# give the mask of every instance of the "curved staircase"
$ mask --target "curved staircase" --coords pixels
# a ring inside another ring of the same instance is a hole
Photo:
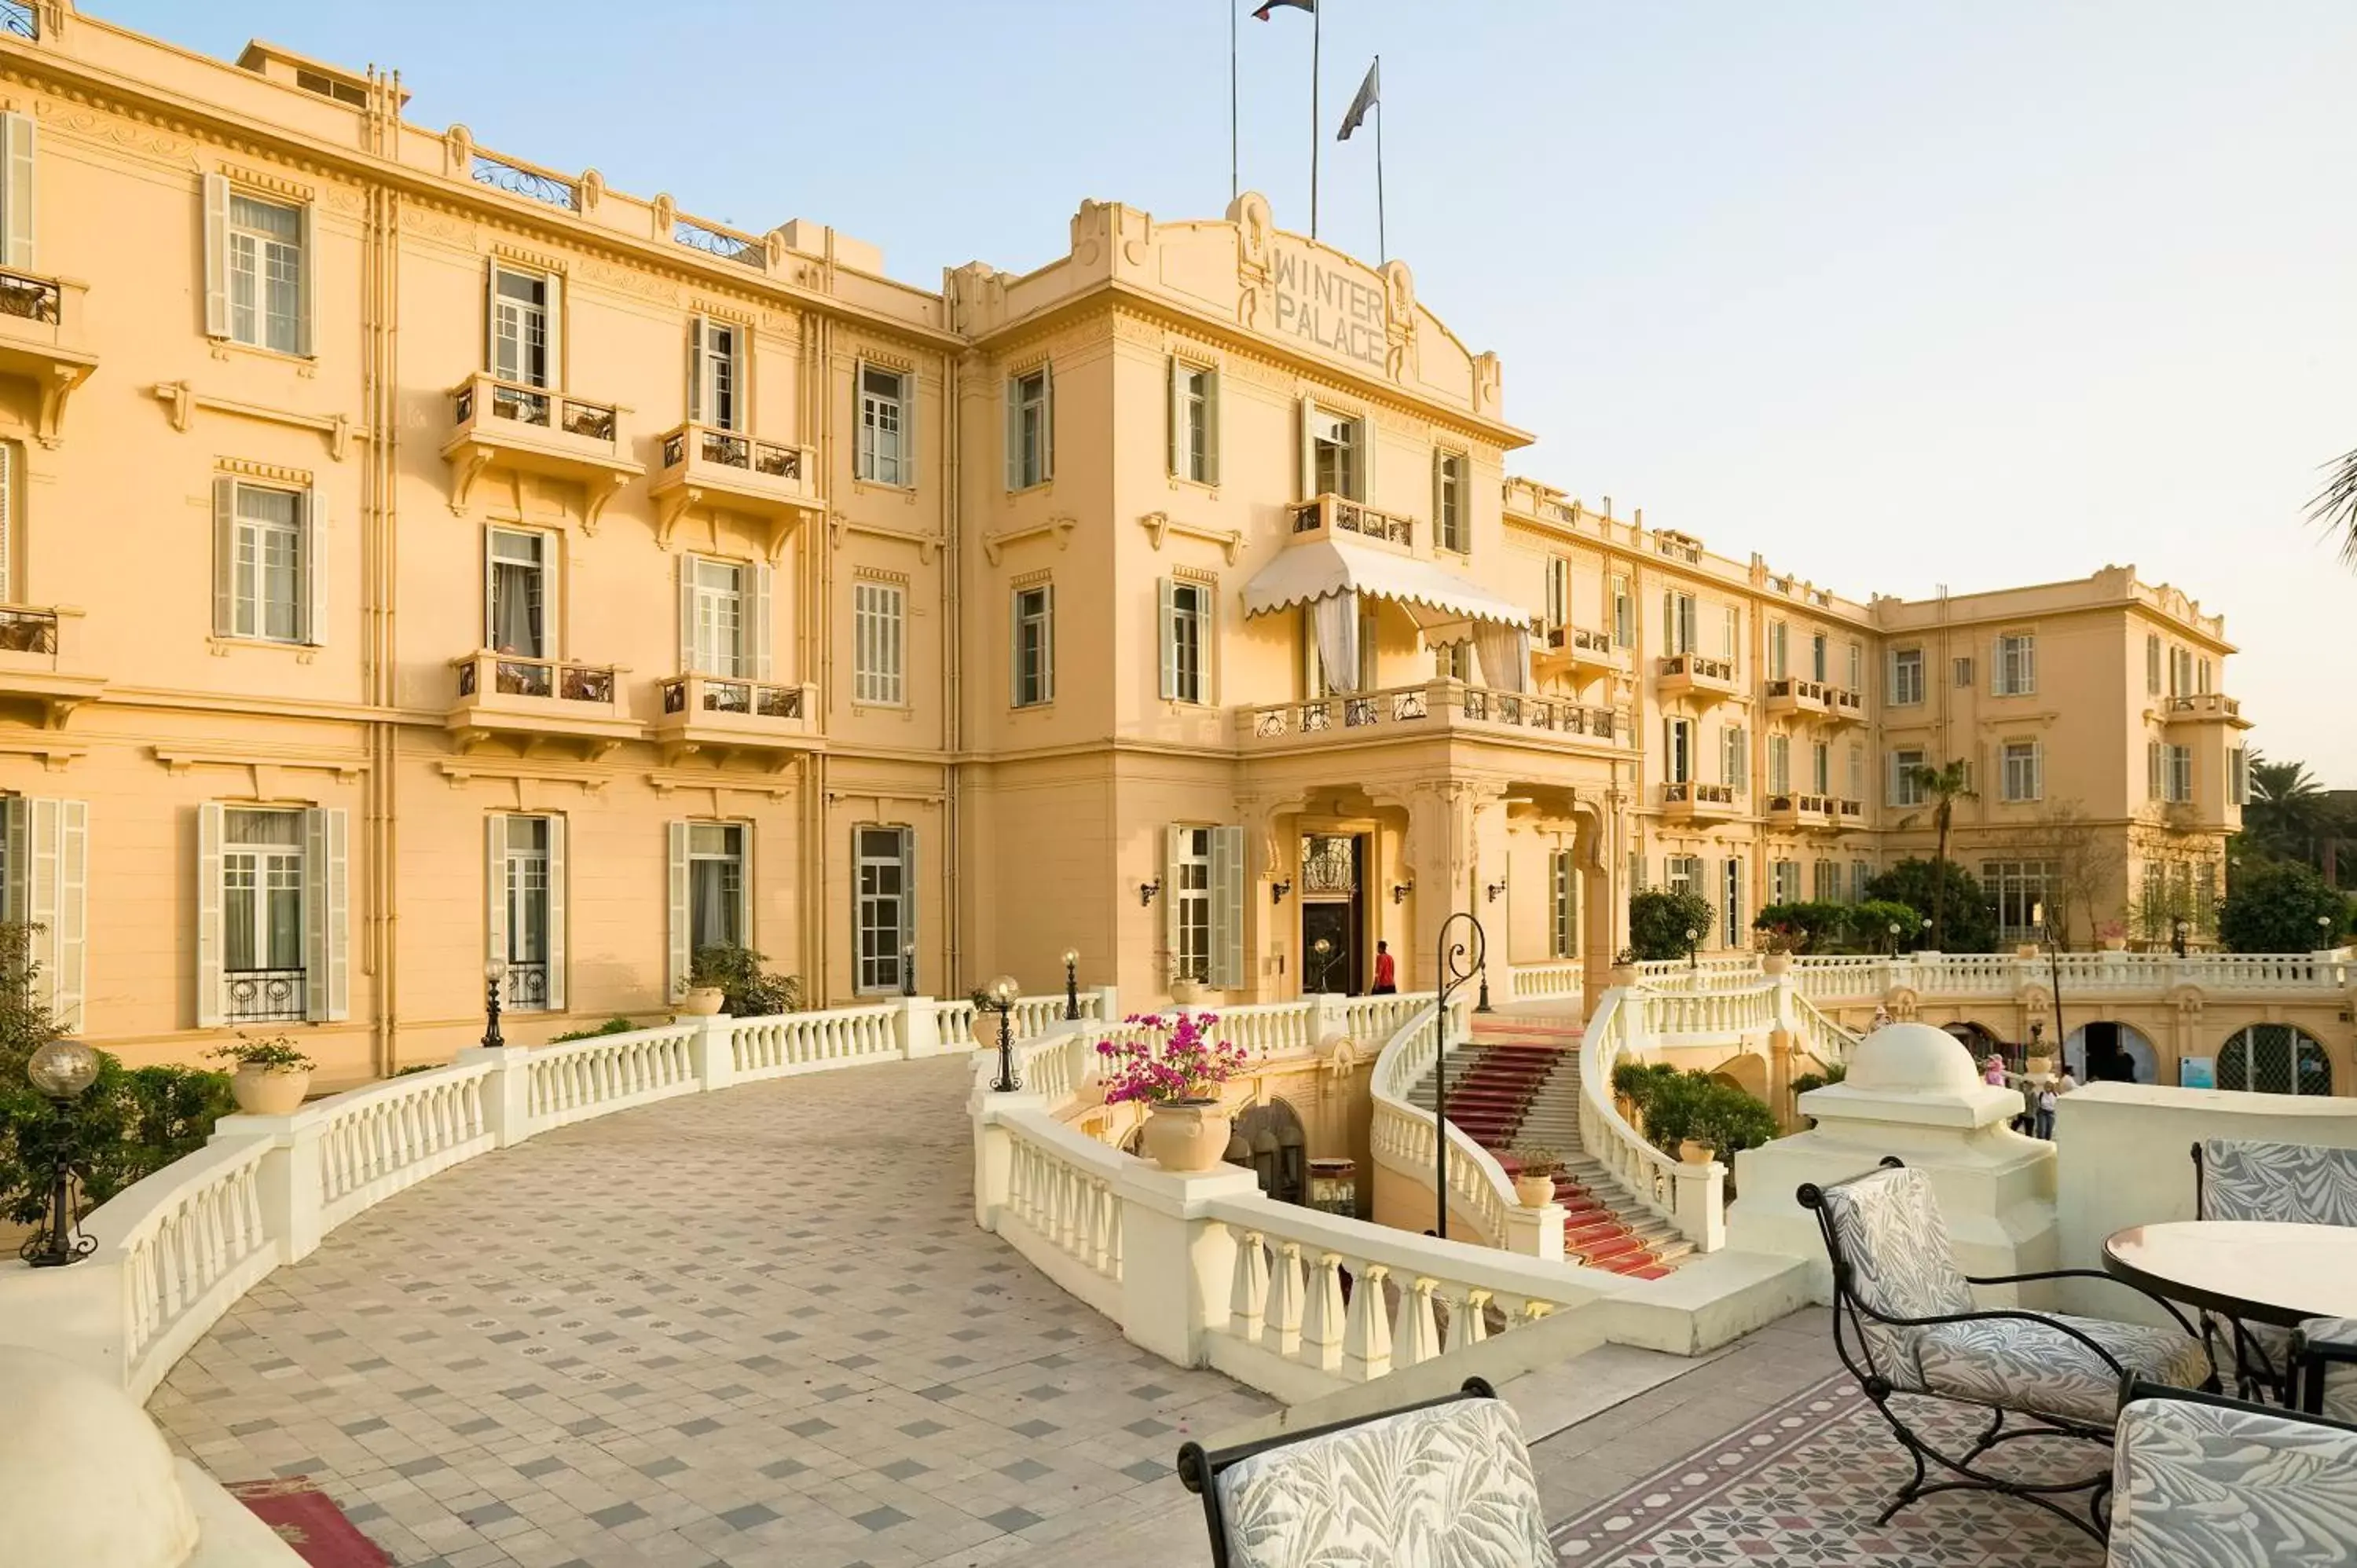
[[[1602,1165],[1587,1155],[1579,1133],[1580,1027],[1575,1019],[1475,1017],[1471,1042],[1453,1048],[1448,1058],[1448,1121],[1497,1156],[1510,1176],[1517,1168],[1509,1152],[1518,1145],[1551,1148],[1564,1164],[1555,1184],[1555,1201],[1566,1208],[1565,1255],[1591,1267],[1643,1279],[1663,1278],[1693,1252],[1693,1246],[1668,1221],[1650,1213],[1621,1191]],[[1410,1103],[1428,1112],[1435,1107],[1435,1076],[1428,1070],[1409,1096]]]

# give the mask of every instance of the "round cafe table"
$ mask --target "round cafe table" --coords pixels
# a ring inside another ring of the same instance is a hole
[[[2161,1295],[2244,1320],[2291,1327],[2312,1316],[2357,1317],[2357,1227],[2255,1221],[2195,1220],[2150,1224],[2126,1229],[2107,1238],[2102,1256],[2105,1272]]]

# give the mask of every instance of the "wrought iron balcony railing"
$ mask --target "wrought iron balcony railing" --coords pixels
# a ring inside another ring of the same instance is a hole
[[[1415,525],[1412,520],[1376,510],[1361,502],[1328,492],[1292,507],[1292,532],[1297,534],[1325,530],[1345,532],[1412,548]]]
[[[457,661],[458,697],[468,700],[487,691],[500,695],[539,698],[611,705],[615,698],[615,668],[483,650]]]
[[[300,968],[230,970],[224,975],[224,1018],[230,1022],[299,1021],[305,1015],[306,970]]]

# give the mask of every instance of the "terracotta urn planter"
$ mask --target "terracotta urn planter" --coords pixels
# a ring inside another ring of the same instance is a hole
[[[1610,967],[1608,972],[1609,985],[1615,988],[1625,988],[1634,984],[1638,976],[1635,965],[1616,965]]]
[[[1221,1165],[1231,1136],[1231,1117],[1215,1099],[1161,1101],[1149,1106],[1143,1132],[1143,1144],[1149,1155],[1166,1171],[1181,1174],[1209,1172]]]
[[[1553,1176],[1518,1175],[1512,1179],[1517,1201],[1523,1208],[1541,1208],[1555,1201],[1555,1179]]]
[[[2103,943],[2104,950],[2108,952],[2124,952],[2126,948],[2126,938],[2123,937],[2105,937]]]
[[[1174,1004],[1180,1006],[1191,1006],[1197,1003],[1200,994],[1200,982],[1191,977],[1174,977],[1170,983],[1170,994]]]
[[[1762,973],[1770,976],[1780,976],[1788,972],[1792,965],[1792,954],[1770,952],[1762,955],[1760,961]]]
[[[302,1106],[311,1074],[309,1069],[273,1069],[252,1065],[240,1066],[232,1076],[232,1093],[240,1111],[247,1114],[278,1116],[288,1115]]]
[[[1680,1157],[1684,1163],[1691,1165],[1707,1165],[1716,1155],[1712,1145],[1687,1139],[1681,1142]]]
[[[2030,1057],[2025,1062],[2024,1076],[2035,1079],[2048,1079],[2054,1076],[2055,1061],[2051,1057]]]
[[[725,995],[721,988],[709,986],[692,986],[687,989],[677,1010],[681,1015],[690,1016],[712,1016],[720,1014],[725,1002]]]

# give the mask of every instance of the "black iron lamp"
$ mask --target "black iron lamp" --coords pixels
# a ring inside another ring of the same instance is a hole
[[[1698,943],[1701,933],[1699,929],[1689,927],[1684,934],[1689,947],[1689,972],[1698,970]]]
[[[1412,884],[1394,884],[1391,889],[1392,897],[1395,906],[1402,904],[1413,891]]]
[[[2030,920],[2040,944],[2047,953],[2050,973],[2050,986],[2052,994],[2058,1053],[2066,1057],[2069,1034],[2064,1019],[2062,999],[2061,995],[2059,952],[2055,933],[2048,927],[2045,906],[2041,900],[2032,904]]]
[[[998,1042],[999,1058],[998,1079],[991,1085],[994,1092],[1015,1092],[1021,1087],[1014,1070],[1012,1056],[1011,1011],[1020,994],[1020,984],[1012,975],[1002,974],[990,982],[976,996],[975,1002],[999,1015]]]
[[[1889,938],[1889,954],[1895,957],[1901,929],[1900,923],[1894,920],[1889,923],[1887,928]]]
[[[1293,885],[1290,879],[1282,879],[1272,883],[1270,888],[1273,906],[1280,904],[1292,890]]]
[[[94,1082],[99,1068],[98,1053],[80,1041],[59,1038],[36,1049],[27,1066],[27,1075],[34,1089],[51,1101],[51,1182],[46,1227],[27,1239],[20,1249],[20,1258],[35,1268],[72,1264],[95,1250],[95,1238],[77,1233],[73,1190],[79,1172],[71,1155],[70,1108]]]
[[[916,958],[917,954],[916,945],[912,942],[902,945],[900,951],[901,972],[901,994],[911,998],[917,994]]]
[[[1142,908],[1150,906],[1162,890],[1161,879],[1157,878],[1152,881],[1140,884],[1138,889]]]
[[[2186,957],[2189,923],[2180,916],[2172,921],[2172,946],[2175,956],[2181,958]]]
[[[501,1048],[505,1043],[500,1028],[501,992],[508,967],[504,961],[496,957],[488,961],[482,968],[486,985],[486,1029],[479,1045],[488,1048]]]
[[[1507,889],[1509,885],[1507,880],[1501,877],[1499,881],[1486,885],[1487,902],[1495,902]]]
[[[1082,1017],[1077,991],[1077,964],[1079,957],[1078,950],[1067,949],[1062,955],[1062,961],[1066,971],[1067,1000],[1065,1017],[1068,1021],[1078,1021]]]

